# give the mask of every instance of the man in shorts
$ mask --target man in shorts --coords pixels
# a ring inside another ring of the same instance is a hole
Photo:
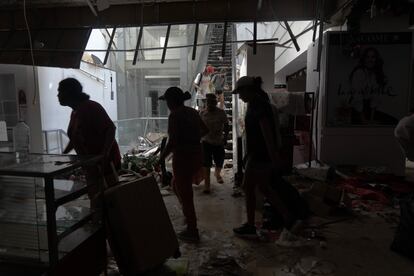
[[[229,129],[227,116],[224,110],[217,107],[217,99],[215,94],[211,93],[206,95],[206,102],[207,106],[205,110],[201,111],[200,115],[203,121],[209,130],[208,134],[203,137],[202,136],[203,152],[204,159],[203,164],[205,171],[205,186],[204,193],[210,193],[210,169],[212,166],[212,162],[214,159],[215,169],[215,176],[218,183],[224,183],[221,174],[224,162],[225,152],[224,147],[227,141]]]

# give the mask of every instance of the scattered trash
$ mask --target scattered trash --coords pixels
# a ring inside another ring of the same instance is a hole
[[[295,269],[300,273],[294,274],[297,275],[335,275],[335,271],[337,270],[337,265],[334,263],[329,261],[323,260],[321,260],[315,257],[304,257],[306,258],[301,258],[297,263],[295,267]]]
[[[232,275],[237,276],[249,275],[249,272],[240,267],[236,260],[232,257],[224,256],[218,256],[211,259],[206,263],[200,267],[199,271],[199,275],[206,275],[204,276],[211,275],[218,276],[222,275],[224,276],[228,276]]]
[[[312,257],[308,257],[302,258],[297,264],[296,262],[296,267],[301,273],[305,275],[309,273],[317,264],[319,260],[318,259],[318,258],[311,256]]]
[[[328,168],[307,169],[306,176],[298,175],[288,176],[288,181],[294,184],[297,189],[316,203],[310,206],[316,215],[323,213],[328,217],[315,216],[310,219],[310,223],[304,230],[302,234],[305,244],[309,243],[311,246],[296,248],[286,248],[278,246],[274,243],[279,237],[281,231],[259,231],[259,239],[251,240],[245,240],[234,238],[231,229],[232,225],[227,221],[217,226],[220,230],[212,228],[210,221],[206,222],[206,218],[200,214],[201,243],[197,245],[189,244],[182,244],[180,249],[184,256],[180,259],[168,261],[165,266],[178,275],[242,275],[273,276],[336,275],[340,262],[336,263],[321,258],[337,248],[341,225],[334,226],[330,225],[343,223],[346,229],[350,224],[357,224],[361,221],[355,219],[366,215],[379,218],[379,222],[385,221],[394,227],[398,222],[398,208],[396,208],[396,195],[403,193],[410,188],[404,181],[393,178],[388,183],[387,176],[377,176],[374,172],[365,178],[361,176],[356,177],[343,172],[335,171],[335,175],[331,175],[331,184],[325,182]],[[161,189],[164,199],[168,204],[170,216],[177,230],[182,224],[182,216],[178,202],[175,197],[166,197],[173,193],[167,189]],[[221,185],[208,200],[215,204],[230,200],[238,209],[242,209],[243,200],[229,198],[232,192],[230,185]],[[233,182],[230,170],[224,170],[222,175],[226,177],[226,184]],[[207,209],[205,203],[206,197],[201,198],[199,194],[194,194],[200,201],[199,208]],[[338,210],[341,206],[349,212],[346,217],[342,216],[338,217]],[[368,190],[368,194],[363,196],[349,191],[353,191]],[[357,184],[346,189],[340,184],[353,182]],[[241,196],[242,192],[239,187],[234,190],[236,196]],[[372,241],[362,240],[367,243],[377,242],[373,237]],[[321,208],[315,213],[314,207]],[[355,225],[349,228],[354,232]],[[222,230],[223,225],[229,229]],[[365,264],[359,267],[370,267]],[[194,186],[194,190],[198,191],[198,187]],[[384,197],[389,203],[384,203]],[[163,275],[175,275],[173,274],[159,274]]]
[[[382,174],[387,172],[387,167],[381,166],[377,167],[373,166],[364,166],[366,167],[361,167],[357,168],[357,172],[361,173],[370,174]]]
[[[173,194],[166,189],[161,189],[160,191],[162,196],[168,196]]]
[[[290,268],[289,268],[285,266],[281,267],[260,267],[256,269],[256,271],[255,275],[260,276],[298,276],[295,273],[290,271]]]
[[[172,271],[176,273],[173,275],[179,276],[183,276],[188,275],[189,262],[188,259],[184,258],[179,258],[181,259],[169,259],[165,264],[166,268],[167,267]]]
[[[233,186],[233,191],[232,196],[235,197],[239,197],[243,196],[243,193],[241,188],[236,186],[234,188]]]

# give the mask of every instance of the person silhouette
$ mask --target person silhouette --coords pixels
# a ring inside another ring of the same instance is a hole
[[[195,109],[184,105],[184,101],[189,100],[192,95],[188,92],[183,92],[179,87],[169,87],[159,99],[165,100],[170,111],[168,122],[168,141],[159,159],[164,160],[171,152],[173,156],[172,162],[173,172],[172,187],[177,197],[181,204],[187,227],[184,231],[178,233],[178,237],[182,240],[191,242],[195,242],[199,241],[199,235],[193,197],[192,182],[196,175],[202,169],[202,156],[201,137],[207,134],[208,130]]]

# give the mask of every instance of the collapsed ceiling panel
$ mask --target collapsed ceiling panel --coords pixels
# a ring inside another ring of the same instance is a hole
[[[75,28],[73,29],[35,29],[31,31],[34,62],[37,66],[57,66],[65,68],[78,68],[79,66],[83,51],[78,49],[84,49],[88,40],[91,29]],[[30,49],[29,37],[26,30],[14,30],[9,31],[0,31],[0,63],[13,64],[19,64],[32,65],[32,59]]]

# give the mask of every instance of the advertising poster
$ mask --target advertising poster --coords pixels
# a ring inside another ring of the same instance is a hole
[[[326,121],[328,127],[368,127],[395,126],[399,120],[408,113],[409,103],[411,51],[412,33],[370,33],[352,34],[344,32],[333,32],[328,34],[327,73],[326,91],[327,95],[327,114]]]

